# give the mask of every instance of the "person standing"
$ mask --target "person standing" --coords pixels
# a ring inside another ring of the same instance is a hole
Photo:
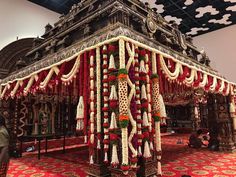
[[[5,124],[5,120],[1,115],[0,117],[0,175],[1,177],[5,177],[6,176],[9,162],[9,138],[10,138],[7,130]]]

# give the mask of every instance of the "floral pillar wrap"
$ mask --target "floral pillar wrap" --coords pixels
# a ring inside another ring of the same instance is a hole
[[[152,79],[152,94],[153,112],[153,118],[155,122],[155,140],[157,156],[157,173],[158,175],[162,175],[161,166],[161,161],[160,163],[161,157],[161,142],[160,125],[160,113],[159,96],[159,79],[157,73],[156,57],[156,53],[152,53],[152,74],[153,72]]]
[[[124,40],[120,39],[119,42],[119,50],[120,68],[118,74],[118,84],[119,104],[119,121],[121,129],[122,145],[122,161],[121,170],[122,168],[124,174],[127,174],[129,169],[128,150],[128,128],[127,128],[129,123],[128,108],[128,88],[127,79],[128,73],[125,67],[125,44]]]

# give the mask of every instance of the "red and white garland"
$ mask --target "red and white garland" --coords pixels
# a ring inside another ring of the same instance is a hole
[[[179,62],[175,61],[175,63],[172,59],[165,59],[161,54],[160,56],[160,62],[161,68],[163,72],[169,80],[173,81],[177,81],[179,77],[181,81],[181,82],[190,87],[201,88],[205,90],[207,92],[214,92],[219,93],[224,95],[228,95],[230,91],[230,85],[232,85],[228,83],[226,85],[224,79],[219,79],[217,76],[213,76],[207,73],[202,71],[198,71],[194,68],[191,68],[182,64]],[[174,63],[175,65],[176,66],[170,66],[170,62]],[[199,72],[203,75],[202,79],[200,74],[197,73]],[[172,72],[169,68],[173,69],[173,71]],[[167,63],[166,65],[166,60],[167,60],[168,65]],[[221,80],[221,82],[217,81]]]
[[[90,51],[90,70],[89,74],[90,78],[90,164],[93,164],[94,162],[94,144],[95,144],[94,140],[95,134],[94,136],[95,130],[94,131],[95,127],[95,94],[95,74],[94,76],[95,69],[94,52],[92,51]]]
[[[117,46],[113,45],[109,47],[111,48],[109,60],[109,65],[108,69],[109,71],[109,75],[108,79],[110,83],[110,90],[111,90],[109,98],[109,104],[111,115],[111,120],[109,129],[110,135],[110,143],[112,147],[111,159],[111,163],[112,167],[117,168],[119,164],[118,152],[117,148],[118,144],[118,129],[116,117],[117,117],[116,112],[117,112],[118,102],[117,90],[116,85],[117,81],[116,72],[117,71],[115,63],[114,54],[116,47]]]
[[[120,39],[119,42],[119,60],[120,64],[119,69],[120,67],[118,74],[118,81],[119,109],[119,120],[121,128],[121,132],[122,152],[122,161],[121,170],[122,168],[124,174],[128,174],[129,166],[128,146],[128,129],[127,127],[129,122],[128,105],[128,87],[127,80],[128,74],[126,69],[125,68],[125,41],[122,39]]]
[[[142,121],[141,104],[141,99],[140,97],[141,93],[140,89],[139,72],[139,52],[138,47],[135,47],[135,58],[134,56],[135,62],[135,86],[136,92],[135,97],[137,108],[137,125],[138,141],[138,156],[142,156]]]
[[[97,112],[96,116],[97,132],[97,149],[101,149],[101,126],[102,128],[101,121],[101,68],[100,66],[101,62],[100,51],[100,47],[97,47],[96,50],[96,81],[97,97],[97,107],[96,107],[97,109],[96,114]]]
[[[152,53],[152,90],[152,94],[153,112],[153,116],[155,123],[155,139],[157,158],[157,173],[158,175],[162,175],[161,164],[160,159],[161,161],[161,141],[160,124],[160,113],[159,96],[159,79],[157,73],[156,57],[156,53]]]
[[[102,49],[102,55],[103,53],[102,57],[103,65],[102,64],[103,71],[103,93],[103,102],[104,104],[102,109],[104,117],[103,116],[104,120],[103,126],[104,130],[104,141],[103,139],[104,147],[104,162],[107,163],[108,163],[108,159],[109,143],[109,91],[108,74],[108,50],[106,45],[104,45]]]
[[[133,145],[132,141],[134,137],[134,136],[137,132],[137,124],[131,113],[130,107],[131,105],[132,98],[134,97],[135,93],[135,83],[134,85],[127,74],[127,81],[128,85],[130,88],[130,92],[128,96],[128,107],[129,107],[128,111],[128,115],[132,128],[130,134],[128,138],[128,143],[131,153],[131,160],[130,158],[131,164],[131,168],[136,169],[137,167],[137,150]],[[126,43],[126,47],[129,57],[126,67],[127,73],[129,72],[131,64],[133,67],[135,63],[135,47],[134,45],[127,42]]]
[[[152,156],[150,150],[149,142],[150,140],[150,122],[148,116],[148,107],[150,102],[148,101],[147,94],[147,90],[146,86],[147,82],[147,77],[148,73],[146,69],[146,65],[145,63],[147,58],[146,54],[146,50],[140,50],[140,66],[139,71],[141,87],[141,99],[142,117],[142,128],[143,134],[142,132],[143,137],[144,147],[143,157],[146,159],[148,159]]]

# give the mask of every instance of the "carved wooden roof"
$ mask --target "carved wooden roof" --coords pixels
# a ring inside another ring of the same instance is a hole
[[[148,2],[152,8],[157,8],[157,10],[164,18],[168,20],[174,20],[180,24],[180,30],[184,33],[191,35],[197,35],[205,33],[219,29],[236,23],[236,1],[234,0],[174,0],[139,0],[143,2]],[[53,11],[63,14],[67,14],[71,8],[72,5],[81,1],[82,0],[56,0],[58,1],[50,0],[40,0],[42,1],[34,0],[28,0],[37,4],[47,8]]]

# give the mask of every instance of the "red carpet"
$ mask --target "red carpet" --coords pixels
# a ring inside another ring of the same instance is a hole
[[[162,137],[163,157],[162,163],[163,165],[163,177],[173,176],[176,177],[180,177],[185,174],[190,175],[193,177],[236,177],[236,154],[232,154],[216,152],[212,152],[207,149],[202,149],[198,150],[187,147],[187,135],[171,135]],[[82,150],[77,149],[67,150],[67,154],[63,154],[60,152],[50,152],[48,156],[42,155],[41,160],[38,160],[36,155],[27,155],[19,159],[11,159],[10,165],[8,173],[8,177],[78,177],[85,177],[88,166],[87,157],[88,159],[88,154],[87,150],[83,150],[85,148],[81,148]],[[177,144],[177,140],[182,140],[184,144]]]
[[[28,155],[18,159],[12,159],[10,163],[10,166],[8,172],[8,177],[85,177],[86,173],[85,172],[88,166],[87,161],[88,154],[86,150],[80,150],[80,151],[73,149],[75,150],[68,150],[67,154],[63,154],[60,152],[52,152],[47,156],[42,156],[41,160],[38,160],[36,155]]]
[[[183,175],[189,175],[193,177],[236,177],[236,154],[209,151],[207,148],[203,149],[192,149],[187,146],[188,139],[188,135],[173,135],[171,136],[166,136],[162,137],[163,144],[162,145],[163,152],[162,161],[163,169],[162,167],[163,173],[163,177],[167,177],[169,176],[176,177],[180,177]],[[182,140],[184,144],[177,144],[177,140]]]

